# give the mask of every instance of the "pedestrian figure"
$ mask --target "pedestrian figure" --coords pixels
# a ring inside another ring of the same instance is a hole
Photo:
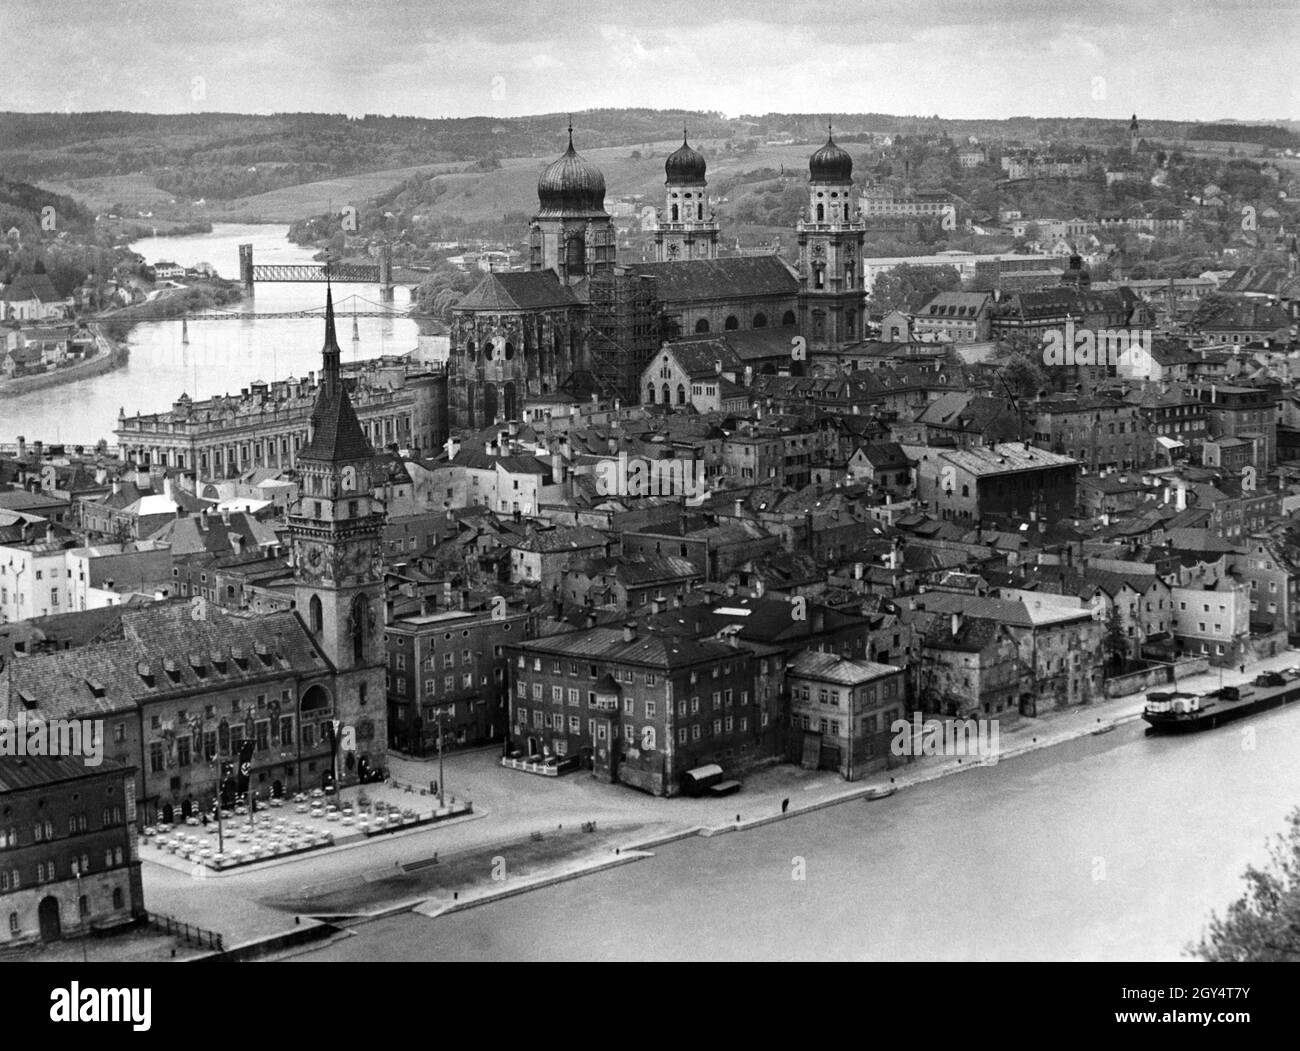
[[[782,814],[787,813],[790,801],[788,797],[782,800]]]

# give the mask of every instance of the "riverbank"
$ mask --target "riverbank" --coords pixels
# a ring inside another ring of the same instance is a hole
[[[125,343],[111,339],[96,325],[91,325],[96,338],[97,352],[93,357],[51,372],[0,380],[0,397],[24,394],[95,377],[125,366],[129,360],[129,348]]]
[[[748,776],[740,794],[721,799],[658,798],[577,774],[548,779],[501,768],[496,748],[447,756],[444,774],[447,789],[474,801],[475,817],[382,844],[368,843],[364,852],[342,847],[309,863],[288,861],[263,871],[197,881],[150,864],[144,867],[148,907],[223,934],[228,944],[253,944],[282,932],[287,914],[267,906],[300,894],[304,884],[322,882],[351,887],[395,866],[420,866],[436,854],[446,860],[465,852],[480,858],[473,881],[449,887],[393,886],[391,905],[372,900],[352,914],[355,932],[398,910],[423,923],[534,891],[657,858],[663,845],[695,837],[751,840],[778,822],[806,819],[788,832],[791,837],[806,835],[807,822],[846,803],[863,808],[863,816],[886,815],[923,786],[968,771],[979,785],[991,777],[1012,789],[1035,768],[1031,754],[1093,737],[1121,748],[1136,735],[1144,698],[1130,696],[1025,720],[1002,732],[997,763],[977,757],[926,757],[848,784],[836,774],[782,763]],[[552,856],[526,870],[507,864],[497,880],[480,853],[491,845],[490,857],[506,857],[512,848],[547,841],[590,822],[596,835],[576,838],[571,856]],[[425,787],[438,772],[437,759],[422,761],[393,757],[388,765],[399,786]],[[1297,653],[1290,651],[1252,666],[1249,677],[1297,663]],[[1218,669],[1180,683],[1189,690],[1209,689],[1218,684]],[[1225,670],[1224,681],[1231,684],[1248,678]],[[894,800],[871,801],[892,788]]]

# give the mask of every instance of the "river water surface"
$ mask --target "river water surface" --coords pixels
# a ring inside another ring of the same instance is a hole
[[[191,320],[185,344],[180,320],[140,323],[131,330],[129,364],[111,373],[21,395],[0,397],[0,442],[12,443],[18,435],[50,442],[91,444],[103,437],[113,444],[119,410],[148,413],[168,409],[183,391],[196,399],[238,390],[259,379],[269,381],[319,370],[323,328],[319,319]],[[294,245],[286,239],[288,226],[215,224],[212,234],[143,239],[130,245],[150,263],[167,260],[186,266],[209,261],[224,278],[238,279],[238,244],[253,243],[255,263],[312,263],[313,250]],[[359,311],[380,306],[379,286],[347,283],[334,286],[343,362],[414,350],[417,337],[417,324],[409,319],[356,318],[357,341],[353,342],[353,321],[347,316],[354,303]],[[273,313],[324,307],[324,284],[271,284],[258,285],[253,299],[231,308],[242,312]],[[391,304],[399,310],[409,306],[409,292],[399,287]]]

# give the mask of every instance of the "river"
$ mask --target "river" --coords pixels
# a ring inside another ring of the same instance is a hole
[[[147,413],[168,409],[183,391],[197,399],[237,390],[258,379],[269,381],[319,370],[323,328],[319,319],[250,319],[245,320],[193,321],[188,324],[189,344],[183,342],[180,320],[136,324],[129,337],[130,359],[126,366],[108,374],[22,395],[0,396],[0,442],[13,443],[18,435],[50,442],[92,444],[103,437],[113,444],[119,409]],[[312,263],[313,250],[289,243],[285,225],[215,224],[212,234],[146,238],[130,245],[150,263],[168,260],[187,266],[209,261],[224,278],[238,279],[238,244],[253,243],[255,263]],[[417,323],[406,319],[356,318],[358,341],[353,342],[353,322],[346,314],[355,301],[359,311],[380,302],[378,285],[336,284],[335,303],[340,315],[338,332],[344,362],[414,350],[417,337]],[[232,308],[257,314],[323,307],[325,288],[319,284],[264,284],[257,287],[255,297]],[[409,292],[398,287],[392,305],[399,309],[409,305]]]
[[[1241,894],[1244,865],[1265,861],[1267,837],[1282,830],[1286,812],[1300,800],[1300,707],[1252,719],[1253,750],[1238,727],[1181,738],[1145,737],[1141,722],[905,790],[884,801],[850,802],[741,833],[683,840],[653,849],[655,857],[437,919],[406,913],[353,928],[355,936],[299,957],[305,960],[962,960],[1178,960],[1210,915]],[[797,857],[806,864],[806,880],[792,879]]]

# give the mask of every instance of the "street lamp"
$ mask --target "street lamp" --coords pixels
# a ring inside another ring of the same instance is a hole
[[[83,908],[82,883],[82,875],[80,863],[74,859],[72,866],[73,872],[76,878],[77,890],[78,928],[83,951],[83,963],[88,963],[86,941],[86,912]]]

